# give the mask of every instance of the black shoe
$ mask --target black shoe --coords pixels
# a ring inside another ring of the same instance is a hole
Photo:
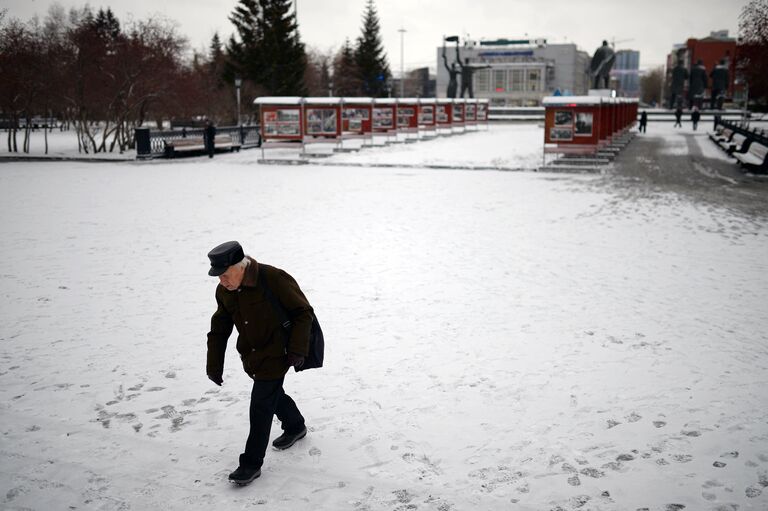
[[[272,444],[274,448],[279,450],[283,450],[287,449],[293,445],[299,440],[305,437],[308,431],[305,426],[302,430],[294,434],[290,434],[286,432],[274,440]]]
[[[250,468],[239,466],[236,470],[229,475],[229,480],[236,484],[241,485],[247,485],[262,474],[260,468]]]

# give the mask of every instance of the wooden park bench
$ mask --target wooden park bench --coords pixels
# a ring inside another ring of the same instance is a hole
[[[768,146],[754,141],[750,144],[748,152],[742,153],[734,153],[735,157],[743,167],[750,171],[755,172],[764,173],[768,172]]]
[[[172,158],[175,157],[176,153],[185,152],[205,151],[205,143],[203,137],[186,137],[177,139],[169,140],[164,141],[165,147],[165,152],[167,156]]]
[[[227,148],[233,151],[239,151],[241,147],[240,142],[233,139],[231,135],[225,134],[220,135],[216,135],[215,138],[214,145],[215,149],[222,149]]]
[[[201,152],[206,151],[206,147],[204,137],[200,136],[189,137],[174,139],[165,141],[165,152],[168,157],[174,158],[176,153],[193,152]],[[215,150],[228,149],[231,151],[240,151],[241,144],[233,139],[231,135],[225,134],[215,135],[214,144]]]
[[[746,152],[748,146],[751,141],[748,137],[739,133],[734,133],[733,137],[728,141],[721,141],[717,144],[730,155],[736,151],[741,152]]]
[[[709,135],[710,139],[719,145],[722,142],[728,142],[732,139],[735,132],[729,128],[725,128],[720,131],[716,131],[715,133],[710,133]]]

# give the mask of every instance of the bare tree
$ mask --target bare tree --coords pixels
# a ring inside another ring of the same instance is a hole
[[[661,105],[661,97],[663,85],[664,71],[663,65],[649,71],[641,77],[640,83],[641,93],[641,99],[644,103],[651,104],[655,102]]]
[[[768,0],[751,0],[742,10],[739,19],[739,44],[737,48],[737,66],[739,71],[746,80],[749,88],[749,94],[765,108],[768,101]]]

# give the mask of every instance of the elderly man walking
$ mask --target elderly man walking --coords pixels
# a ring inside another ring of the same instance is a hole
[[[211,266],[208,275],[218,277],[220,282],[215,291],[217,309],[212,318],[207,343],[207,376],[217,385],[222,385],[225,351],[233,326],[238,330],[237,347],[244,370],[253,380],[250,407],[250,431],[237,469],[228,476],[236,484],[245,485],[260,476],[274,414],[281,421],[283,432],[272,444],[278,450],[287,449],[306,435],[305,421],[294,400],[283,391],[284,378],[290,366],[300,369],[309,351],[310,333],[314,317],[312,308],[295,280],[283,270],[261,263],[246,255],[238,242],[230,241],[217,246],[208,253]],[[273,302],[278,302],[288,315],[291,325],[289,337]]]

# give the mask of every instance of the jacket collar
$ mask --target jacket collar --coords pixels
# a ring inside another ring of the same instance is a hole
[[[249,261],[249,263],[245,270],[243,280],[240,287],[257,287],[258,278],[259,266],[255,259],[254,259],[249,256],[245,256]]]

